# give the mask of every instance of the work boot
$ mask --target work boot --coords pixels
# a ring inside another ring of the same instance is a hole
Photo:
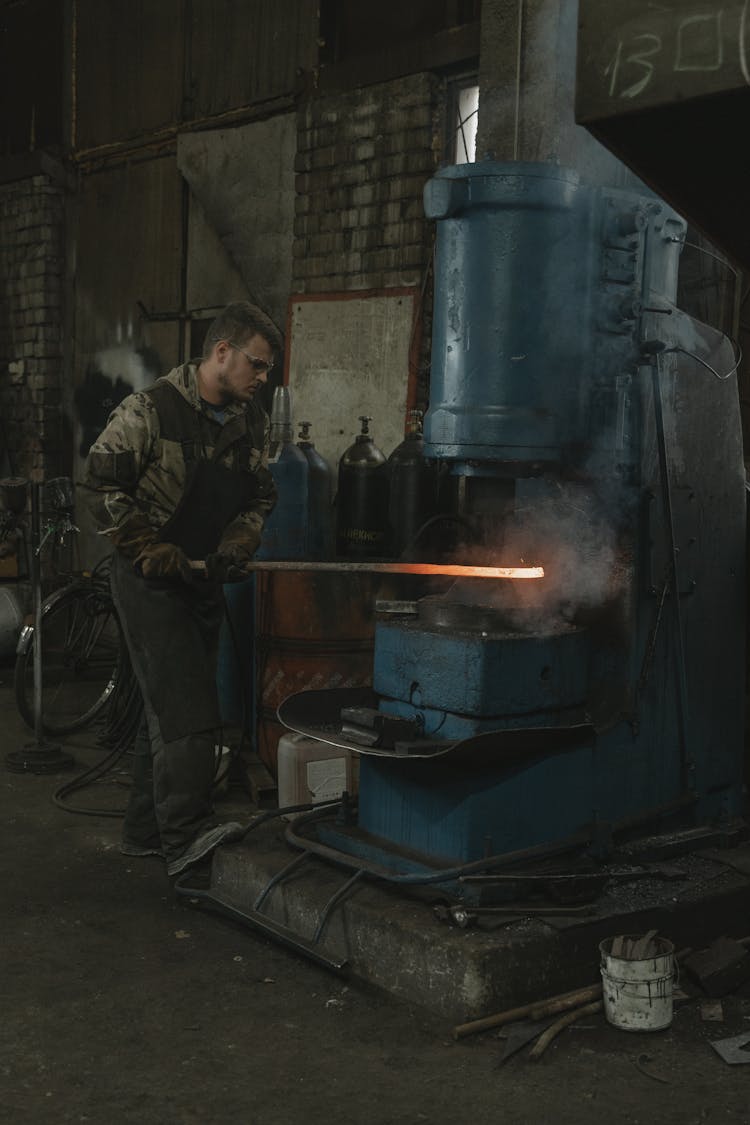
[[[174,877],[206,857],[218,846],[222,844],[236,841],[242,838],[246,831],[246,827],[236,822],[228,822],[204,830],[193,840],[179,856],[167,863],[167,874]]]

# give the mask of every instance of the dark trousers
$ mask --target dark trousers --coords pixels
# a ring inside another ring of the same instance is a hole
[[[122,835],[127,842],[162,848],[167,860],[177,857],[212,818],[211,792],[215,765],[215,747],[220,721],[216,684],[216,662],[223,607],[220,587],[179,582],[144,580],[133,572],[131,562],[115,552],[112,561],[112,594],[120,616],[133,668],[143,696],[144,715],[135,745],[132,788]]]

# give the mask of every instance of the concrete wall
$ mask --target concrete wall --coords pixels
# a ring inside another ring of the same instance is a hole
[[[189,204],[189,221],[187,239],[189,246],[186,294],[186,306],[197,313],[203,310],[206,320],[216,307],[217,296],[221,295],[226,302],[251,299],[251,294],[238,268],[233,261],[216,228],[209,219],[199,199],[191,194]]]
[[[283,328],[291,282],[294,209],[294,162],[296,146],[296,115],[286,113],[231,129],[217,129],[179,135],[177,146],[177,166],[190,186],[192,196],[199,201],[206,217],[242,278],[252,299],[269,314],[279,327]]]

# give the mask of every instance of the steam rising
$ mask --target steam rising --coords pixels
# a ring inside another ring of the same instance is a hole
[[[154,377],[153,370],[145,363],[144,353],[124,344],[120,344],[98,350],[94,362],[94,368],[111,381],[114,387],[119,379],[133,391],[139,391],[152,384]]]
[[[550,484],[546,497],[529,500],[528,505],[517,508],[513,516],[500,531],[501,540],[480,552],[484,562],[491,553],[494,565],[544,566],[545,579],[531,583],[516,582],[488,583],[478,589],[476,583],[457,582],[447,596],[462,602],[483,604],[508,613],[510,626],[528,631],[557,631],[586,620],[599,611],[611,608],[621,600],[625,587],[627,561],[619,544],[616,523],[590,488],[572,483]],[[475,551],[470,551],[471,562],[479,562]]]

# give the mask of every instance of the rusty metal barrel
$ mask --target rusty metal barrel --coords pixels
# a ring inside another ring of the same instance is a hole
[[[277,752],[279,739],[286,731],[276,717],[277,707],[289,696],[302,691],[365,686],[372,684],[375,596],[383,577],[364,573],[291,572],[259,572],[257,576],[256,637],[257,747],[260,758],[273,775],[277,776]]]

